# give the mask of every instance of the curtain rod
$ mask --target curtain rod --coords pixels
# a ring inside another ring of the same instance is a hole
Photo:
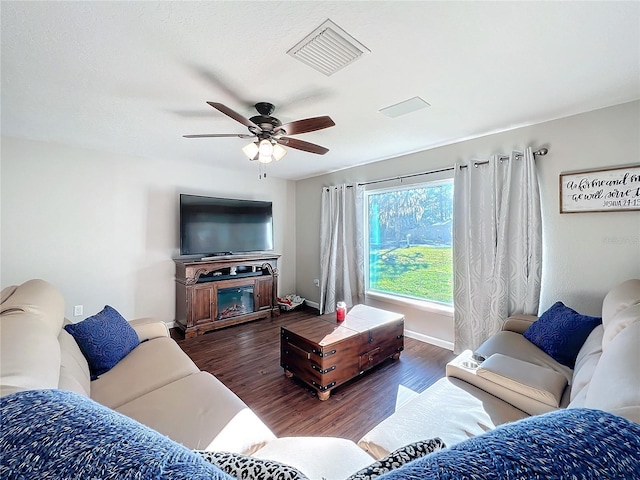
[[[548,152],[548,148],[541,148],[533,152],[534,156],[545,156]],[[488,161],[483,161],[473,162],[473,166],[477,168],[480,165],[488,164],[490,162]],[[510,156],[503,155],[498,157],[498,161],[502,162],[510,159]],[[516,153],[515,159],[521,159],[524,155],[520,153]],[[461,165],[460,169],[467,168],[469,167],[466,165]]]
[[[402,180],[407,178],[411,178],[419,176],[432,174],[454,170],[456,166],[452,166],[434,170],[421,172],[413,174],[404,175],[366,182],[359,182],[356,184],[360,186],[380,183],[393,180]],[[548,152],[548,148],[543,147],[533,152],[534,156],[545,156]],[[474,167],[478,167],[480,165],[488,164],[489,160],[485,161],[474,162]],[[499,160],[502,161],[508,160],[511,156],[503,155],[499,156]],[[516,160],[522,158],[524,154],[518,153],[515,156]],[[461,165],[460,169],[467,168],[467,165]]]

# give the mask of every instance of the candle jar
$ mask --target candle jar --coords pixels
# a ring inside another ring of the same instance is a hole
[[[338,302],[336,306],[336,317],[338,322],[341,322],[345,320],[346,316],[346,310],[347,312],[346,303],[344,302]]]

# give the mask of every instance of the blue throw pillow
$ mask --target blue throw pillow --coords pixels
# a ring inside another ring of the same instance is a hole
[[[101,312],[78,323],[66,325],[65,329],[73,336],[88,362],[92,381],[100,375],[108,371],[130,352],[139,345],[139,340],[136,332],[124,318],[113,308],[107,305]]]
[[[0,415],[2,419],[0,479],[78,479],[127,480],[232,480],[232,478],[188,449],[156,431],[77,393],[61,390],[52,389],[23,391],[0,398]]]
[[[602,323],[602,318],[581,315],[561,302],[557,302],[545,312],[524,332],[523,336],[532,343],[563,365],[574,368],[577,354],[591,332],[595,327]]]

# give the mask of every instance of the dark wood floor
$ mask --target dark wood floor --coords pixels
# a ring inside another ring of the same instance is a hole
[[[286,378],[279,364],[280,327],[317,315],[317,310],[306,308],[286,313],[272,319],[261,320],[208,333],[195,338],[183,339],[173,330],[172,335],[200,369],[212,373],[241,398],[269,427],[278,436],[337,436],[357,441],[367,432],[394,411],[399,390],[406,388],[419,393],[444,375],[445,364],[455,357],[450,351],[405,337],[405,349],[398,361],[388,360],[357,378],[333,390],[328,401],[319,401],[314,392],[295,379]]]

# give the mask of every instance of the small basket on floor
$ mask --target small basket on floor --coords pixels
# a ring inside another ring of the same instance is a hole
[[[286,311],[290,311],[295,309],[304,304],[305,300],[306,299],[294,294],[290,294],[283,297],[278,297],[277,300],[279,306],[281,310]]]

